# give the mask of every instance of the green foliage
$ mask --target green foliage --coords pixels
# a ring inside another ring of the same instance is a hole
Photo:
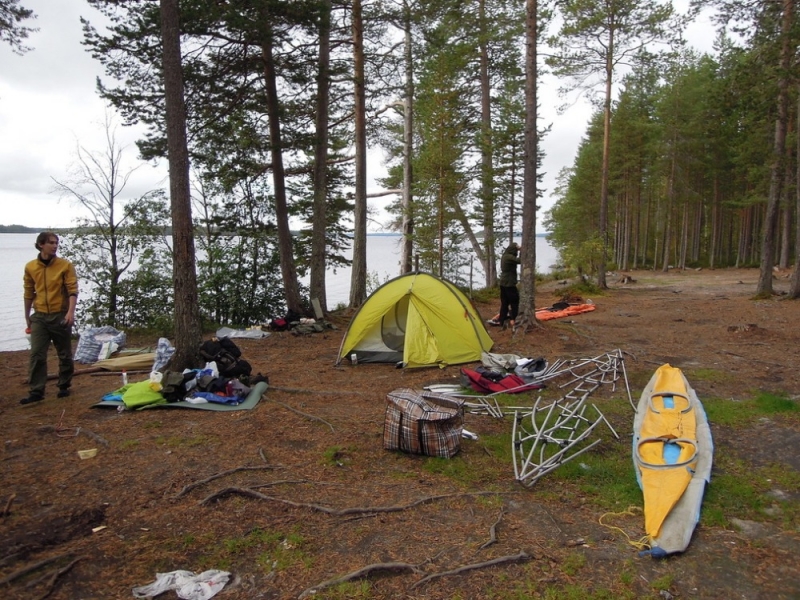
[[[473,289],[471,293],[474,302],[483,304],[499,300],[499,286],[492,286],[494,287]]]
[[[165,199],[162,193],[153,193],[124,204],[123,226],[87,219],[79,219],[72,233],[64,238],[62,254],[76,265],[81,291],[76,312],[79,324],[87,326],[111,325],[119,328],[136,327],[152,327],[160,321],[171,331],[172,295],[172,275],[167,270],[170,266],[170,254],[162,233],[167,222]]]
[[[382,285],[391,279],[388,274],[385,274],[383,280],[381,280],[378,272],[374,271],[367,271],[366,284],[366,292],[368,296],[370,295]]]
[[[561,298],[568,298],[579,297],[588,298],[590,295],[595,297],[604,295],[605,292],[597,285],[593,281],[580,279],[580,280],[564,287],[559,290],[559,294]]]

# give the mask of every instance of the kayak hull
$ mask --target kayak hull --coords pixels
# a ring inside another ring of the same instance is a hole
[[[650,552],[655,558],[681,552],[688,547],[699,517],[706,486],[710,481],[713,456],[713,442],[706,414],[701,402],[680,369],[665,364],[657,369],[642,394],[634,421],[633,458],[637,479],[644,495],[645,528],[651,548]]]

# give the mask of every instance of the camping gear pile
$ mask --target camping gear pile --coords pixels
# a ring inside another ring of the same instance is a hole
[[[601,438],[589,439],[603,423],[616,439],[620,437],[596,405],[587,401],[590,395],[603,385],[610,385],[615,392],[618,379],[623,378],[629,402],[633,406],[621,349],[591,358],[558,360],[549,365],[543,358],[529,359],[511,355],[483,354],[482,366],[473,371],[461,368],[463,385],[485,394],[479,396],[464,393],[458,386],[446,385],[426,386],[428,390],[464,399],[465,412],[502,418],[508,415],[513,416],[512,439],[513,466],[515,479],[529,488],[541,477],[600,443]],[[549,380],[564,394],[552,402],[543,402],[539,396],[532,406],[501,406],[497,401],[497,395],[542,388]],[[516,387],[502,388],[504,382],[520,383]],[[476,383],[472,373],[480,374],[481,379]],[[503,375],[501,368],[515,372]],[[492,390],[486,394],[484,388]]]
[[[242,356],[241,350],[233,341],[225,337],[214,337],[202,343],[199,353],[207,362],[202,369],[187,369],[182,372],[166,370],[162,373],[155,364],[148,380],[132,383],[126,383],[119,389],[103,397],[101,405],[108,406],[115,402],[121,403],[120,407],[132,410],[172,403],[213,403],[234,406],[241,404],[248,400],[257,383],[264,384],[256,388],[261,392],[265,391],[268,378],[259,373],[256,377],[251,377],[252,367]]]
[[[664,364],[656,370],[641,396],[634,421],[633,458],[638,482],[643,491],[644,501],[645,529],[650,547],[649,553],[656,558],[683,551],[687,548],[698,520],[706,486],[710,479],[713,455],[713,441],[704,408],[680,369]]]

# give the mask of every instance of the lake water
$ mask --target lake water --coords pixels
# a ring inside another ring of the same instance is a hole
[[[6,282],[0,288],[0,351],[22,350],[29,348],[24,332],[25,327],[22,277],[25,264],[36,257],[37,252],[34,246],[36,234],[0,234],[0,271],[4,274]],[[400,246],[401,236],[392,234],[370,234],[367,240],[367,271],[381,283],[399,275]],[[329,309],[348,302],[349,296],[351,271],[349,267],[327,273],[327,300]],[[540,235],[536,240],[537,272],[549,272],[558,259],[558,252]],[[483,287],[483,270],[476,259],[473,264],[472,286],[476,288]],[[346,257],[351,259],[351,252],[347,251]]]

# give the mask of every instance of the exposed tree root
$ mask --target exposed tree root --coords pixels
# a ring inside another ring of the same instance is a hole
[[[502,519],[505,513],[504,509],[501,508],[500,513],[497,519],[490,528],[490,539],[479,547],[479,551],[480,550],[484,549],[493,544],[497,542],[497,526]]]
[[[298,596],[298,600],[302,600],[314,595],[327,588],[351,581],[368,577],[375,573],[386,572],[400,573],[407,572],[418,573],[422,564],[426,562],[415,564],[401,562],[379,563],[371,564],[339,577],[326,580],[307,589]],[[518,554],[500,557],[484,562],[465,565],[443,572],[429,574],[413,584],[409,589],[409,591],[436,579],[503,564],[522,562],[532,560],[532,556],[524,552]]]
[[[242,466],[238,467],[212,475],[204,479],[186,485],[175,497],[177,499],[185,495],[190,491],[195,488],[220,478],[233,474],[237,472],[248,471],[282,469],[286,467],[279,465],[261,465],[257,466]]]
[[[64,555],[60,555],[44,559],[36,563],[29,565],[10,574],[0,580],[0,585],[6,585],[26,575],[52,563],[60,560],[66,557],[70,557],[70,555],[66,554]]]
[[[250,488],[228,487],[208,496],[198,503],[204,505],[228,495],[236,494],[251,497],[257,499],[276,502],[299,508],[306,508],[334,516],[342,516],[369,513],[385,513],[400,512],[424,504],[445,499],[459,497],[516,494],[521,492],[516,491],[506,492],[477,492],[457,493],[424,497],[410,503],[402,505],[369,507],[354,507],[342,509],[337,509],[322,505],[310,503],[296,502],[262,494]]]
[[[519,554],[500,557],[484,562],[461,566],[455,569],[443,572],[430,574],[413,584],[408,590],[412,590],[435,579],[459,574],[470,571],[498,565],[510,563],[525,562],[535,557],[521,551]]]
[[[319,417],[305,413],[294,408],[286,404],[276,400],[271,401],[295,413],[311,420],[320,422],[326,424],[330,428],[332,432],[336,432],[335,431],[334,427],[327,421]]]
[[[368,565],[343,576],[322,582],[303,591],[298,597],[299,600],[307,598],[327,588],[346,582],[367,577],[374,573],[387,571],[392,572],[418,572],[419,566],[408,563],[396,562],[378,563]]]
[[[70,571],[73,566],[82,558],[78,557],[65,566],[59,569],[53,571],[46,588],[43,593],[39,596],[37,600],[43,600],[49,596],[53,591],[58,578]],[[38,584],[44,577],[32,583],[27,587],[32,587]]]

